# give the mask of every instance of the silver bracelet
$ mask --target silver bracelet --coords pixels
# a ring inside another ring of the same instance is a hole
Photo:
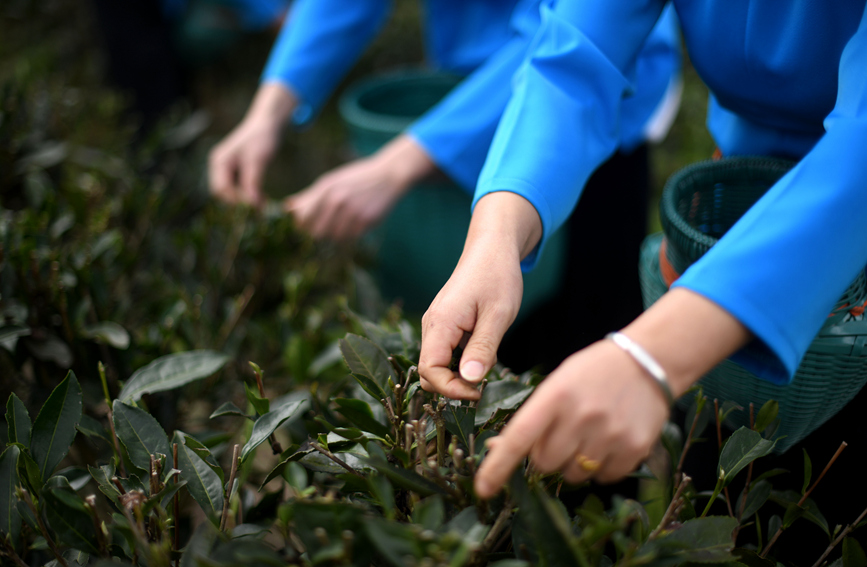
[[[666,372],[658,362],[643,348],[627,336],[618,332],[614,332],[606,334],[605,339],[610,340],[633,358],[654,380],[660,388],[670,407],[674,406],[674,398],[668,382],[668,378]]]

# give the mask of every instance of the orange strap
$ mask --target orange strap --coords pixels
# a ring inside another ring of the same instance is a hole
[[[666,254],[667,244],[667,239],[663,237],[659,250],[659,260],[660,272],[667,287],[670,288],[673,283],[681,276],[673,267],[669,261]]]

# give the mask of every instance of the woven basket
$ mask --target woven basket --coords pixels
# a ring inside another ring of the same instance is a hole
[[[462,251],[471,216],[472,195],[446,178],[416,185],[398,203],[386,219],[365,240],[377,259],[374,275],[381,290],[388,299],[402,298],[405,311],[423,313],[451,275]],[[370,155],[403,131],[447,94],[461,79],[452,75],[432,72],[406,70],[368,78],[351,86],[339,101],[340,114],[348,128],[350,141],[355,153],[362,156]],[[560,230],[551,236],[534,270],[524,275],[524,293],[518,321],[555,295],[561,286],[567,252],[566,231]]]
[[[747,409],[751,402],[758,408],[771,398],[779,402],[781,423],[776,436],[786,436],[776,444],[776,452],[783,452],[813,431],[835,414],[858,393],[867,380],[867,321],[861,308],[867,300],[867,278],[862,270],[840,299],[807,351],[791,383],[786,386],[777,386],[759,378],[736,363],[727,359],[700,380],[703,391],[710,399],[730,400]],[[669,288],[664,274],[669,267],[660,265],[660,249],[674,272],[679,274],[700,257],[792,166],[792,162],[767,158],[740,157],[698,163],[683,169],[671,177],[665,187],[660,207],[664,234],[649,235],[641,247],[640,276],[645,309],[655,302]],[[732,427],[749,426],[749,411],[731,412],[727,424]],[[692,401],[686,396],[677,403],[686,406]]]

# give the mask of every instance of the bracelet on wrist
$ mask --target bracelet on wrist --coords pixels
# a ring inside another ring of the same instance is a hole
[[[674,404],[674,397],[671,390],[666,372],[662,367],[646,350],[624,334],[616,332],[606,334],[605,339],[610,340],[634,359],[654,380],[662,392],[670,409]]]

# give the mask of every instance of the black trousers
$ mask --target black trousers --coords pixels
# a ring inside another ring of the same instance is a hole
[[[569,254],[563,286],[557,295],[527,317],[504,337],[498,354],[499,360],[517,372],[536,367],[543,373],[549,373],[570,354],[604,337],[607,332],[620,329],[641,314],[643,308],[638,275],[639,249],[647,231],[649,179],[648,146],[641,146],[630,153],[617,153],[598,169],[590,179],[567,225]]]

